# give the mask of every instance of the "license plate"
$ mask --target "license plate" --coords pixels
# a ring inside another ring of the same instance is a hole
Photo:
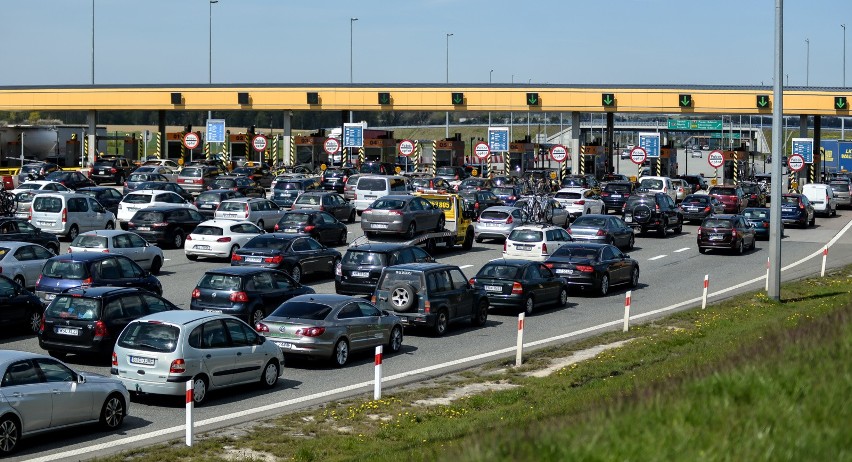
[[[79,336],[80,334],[80,330],[75,328],[57,327],[55,330],[56,334],[74,336]]]
[[[130,211],[137,211],[140,209],[137,207],[128,207],[126,208]]]
[[[409,322],[408,318],[404,317],[401,317],[400,320],[401,324],[409,324]]]
[[[631,223],[633,220],[631,216],[625,216],[624,221],[627,223]]]
[[[295,233],[299,231],[295,228],[288,228],[284,230],[286,231],[284,232],[289,233]]]
[[[502,292],[502,287],[500,286],[485,285],[484,287],[486,291],[495,292]]]
[[[199,207],[206,209],[210,209],[214,208],[214,205],[212,204],[203,204]]]
[[[374,223],[370,225],[373,228],[377,228],[384,229],[388,228],[388,224]]]
[[[556,268],[555,273],[560,274],[573,274],[573,269],[557,269]]]
[[[246,261],[248,262],[255,263],[259,263],[263,260],[262,259],[261,257],[246,257]]]
[[[350,274],[354,277],[369,277],[369,272],[355,271],[354,271]]]
[[[497,223],[486,223],[482,223],[486,226],[484,227],[497,227],[500,225]]]
[[[226,213],[222,215],[226,218],[236,218],[237,216],[237,214],[233,213]]]
[[[528,251],[532,250],[532,246],[526,246],[516,245],[516,250],[527,251]]]
[[[55,299],[56,295],[55,293],[46,293],[45,295],[45,299],[49,301]]]
[[[106,170],[102,170],[101,169],[100,174],[106,174],[107,172]]]
[[[710,234],[709,237],[710,240],[722,240],[724,236],[720,234]]]
[[[135,364],[139,364],[143,365],[154,366],[156,362],[156,358],[148,358],[142,357],[130,356],[129,361],[130,363]]]
[[[48,226],[53,224],[51,222],[43,221],[39,221],[38,223],[39,225]]]
[[[283,349],[291,349],[293,348],[293,344],[289,342],[282,342],[276,341],[274,343]]]
[[[137,227],[136,229],[139,231],[150,231],[151,228],[149,227]]]
[[[196,245],[192,248],[199,250],[210,250],[210,246],[208,245]]]
[[[612,194],[611,197],[616,198],[620,198],[623,197],[619,194]]]

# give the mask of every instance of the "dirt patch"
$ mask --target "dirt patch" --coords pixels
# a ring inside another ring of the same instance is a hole
[[[485,382],[483,383],[477,383],[466,385],[452,391],[445,396],[415,401],[414,405],[427,406],[449,405],[454,401],[462,398],[481,393],[491,391],[499,391],[517,388],[518,385],[505,382]]]
[[[563,368],[575,363],[593,358],[599,354],[610,349],[617,348],[632,341],[634,339],[629,339],[598,346],[575,352],[570,357],[553,360],[547,368],[526,373],[525,375],[529,377],[545,377]]]
[[[225,446],[220,456],[225,460],[234,461],[251,461],[276,462],[277,458],[273,455],[269,453],[246,448],[236,448],[232,446]]]

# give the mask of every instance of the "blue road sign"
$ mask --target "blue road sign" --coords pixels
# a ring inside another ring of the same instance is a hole
[[[488,130],[488,142],[491,152],[509,152],[509,131],[508,127],[490,127]]]
[[[660,133],[639,133],[639,146],[645,150],[648,158],[660,158]]]
[[[813,138],[792,138],[792,153],[800,155],[804,158],[805,163],[809,164],[813,164],[813,147],[814,143]]]
[[[226,131],[225,119],[208,119],[206,123],[206,141],[212,143],[226,143],[225,135]]]
[[[359,148],[364,146],[364,124],[360,123],[344,123],[343,132],[343,148]]]

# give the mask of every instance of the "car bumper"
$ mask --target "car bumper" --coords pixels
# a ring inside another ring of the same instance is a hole
[[[121,376],[121,369],[113,367],[110,372],[112,376],[120,380],[127,390],[131,392],[148,394],[169,395],[176,396],[185,395],[186,391],[186,382],[192,379],[192,375],[174,376],[170,374],[168,378],[161,382],[147,381],[124,377]]]
[[[55,339],[44,339],[39,336],[39,345],[43,350],[75,353],[94,354],[103,354],[112,351],[113,347],[113,343],[112,340],[107,341],[95,340],[89,344],[75,344],[62,342]]]
[[[360,295],[373,295],[376,288],[376,283],[359,283],[345,282],[341,280],[335,280],[335,290],[337,294],[346,295],[351,295],[355,296]]]
[[[515,226],[498,224],[495,226],[487,226],[487,223],[479,222],[474,223],[474,233],[476,238],[507,238]]]
[[[503,258],[515,258],[533,261],[543,261],[547,259],[550,255],[543,255],[531,252],[528,253],[524,252],[505,252],[505,250],[502,254]]]
[[[220,305],[210,305],[193,299],[190,303],[190,310],[207,312],[219,314],[227,314],[241,319],[248,322],[249,312],[249,308],[247,304],[243,303],[235,303],[229,307],[225,307]]]
[[[331,356],[334,350],[334,341],[323,340],[319,339],[313,339],[309,342],[297,339],[285,338],[267,337],[267,339],[278,346],[283,354],[313,357],[320,357],[325,358]]]
[[[609,236],[585,235],[572,234],[573,240],[578,241],[596,243],[606,243],[609,237]]]
[[[487,295],[488,296],[489,308],[520,308],[524,306],[526,298],[524,294],[500,294],[492,292],[488,292]]]
[[[782,216],[782,224],[806,224],[808,220],[807,218],[807,214],[799,214],[797,215],[792,215]]]
[[[735,214],[739,213],[739,207],[735,204],[723,204],[723,213],[728,214]]]
[[[194,240],[189,243],[184,245],[184,249],[185,255],[189,255],[224,258],[230,256],[230,250],[233,243],[227,243],[230,245],[224,246],[220,244],[202,243],[198,243]],[[198,246],[208,246],[210,249],[200,249],[195,247]]]
[[[564,278],[569,286],[586,288],[591,287],[597,287],[599,284],[595,273],[585,272],[580,272],[574,269],[572,274],[554,273],[558,276]]]
[[[704,219],[711,214],[708,212],[683,212],[683,217],[684,221],[696,221]]]
[[[730,240],[714,241],[702,239],[697,240],[697,244],[699,248],[704,248],[727,249],[735,249],[738,242],[740,242],[735,239]]]
[[[146,241],[153,244],[163,244],[170,243],[170,240],[166,231],[138,231],[137,229],[133,229],[132,231],[141,237]]]
[[[392,312],[400,318],[400,322],[403,326],[407,326],[418,327],[416,326],[434,327],[436,323],[436,314],[412,313],[406,313]]]
[[[361,225],[362,231],[367,232],[388,233],[397,234],[405,232],[406,230],[402,221],[398,222],[381,223],[377,223],[365,222],[362,218]],[[382,226],[377,228],[375,225]]]

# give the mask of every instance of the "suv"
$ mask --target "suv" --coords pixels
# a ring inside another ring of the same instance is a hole
[[[395,167],[393,164],[384,162],[366,162],[360,166],[359,173],[363,174],[380,175],[395,175]]]
[[[469,320],[476,326],[484,325],[488,316],[489,301],[485,291],[474,287],[458,266],[435,263],[413,263],[384,268],[372,301],[381,310],[387,310],[399,316],[403,326],[426,326],[432,329],[435,336],[441,336],[446,333],[449,323],[460,320]]]
[[[335,285],[336,293],[347,295],[370,295],[374,293],[383,268],[396,265],[411,263],[429,263],[435,261],[426,251],[417,246],[400,243],[369,243],[348,248],[340,263],[335,267]]]
[[[117,158],[100,158],[95,161],[90,171],[90,178],[97,184],[106,182],[118,185],[122,185],[125,180],[135,168],[126,158],[119,157]]]
[[[675,178],[683,180],[691,187],[691,193],[696,193],[701,190],[705,190],[709,187],[703,176],[697,175],[681,175]]]
[[[58,255],[60,250],[60,246],[58,238],[55,234],[43,231],[32,225],[27,219],[7,217],[0,217],[0,242],[7,241],[19,241],[28,242],[40,245],[48,249],[56,255]]]
[[[751,182],[743,182],[739,184],[743,192],[746,199],[746,207],[766,207],[766,197],[758,184]]]
[[[21,168],[18,174],[18,184],[22,184],[30,180],[31,176],[37,178],[43,178],[45,177],[54,171],[60,170],[60,168],[57,164],[49,162],[36,162],[26,164]]]
[[[470,176],[468,172],[462,167],[458,166],[455,167],[451,166],[446,166],[442,167],[438,167],[436,170],[436,176],[443,179],[450,181],[458,181],[463,180]]]
[[[649,229],[656,229],[659,236],[665,238],[667,229],[673,229],[676,234],[682,233],[683,215],[676,205],[674,200],[666,193],[658,193],[643,193],[632,195],[626,202],[622,218],[630,227],[639,228],[643,234]]]
[[[176,249],[183,248],[185,237],[192,233],[199,224],[206,219],[196,210],[178,206],[165,206],[149,207],[136,211],[128,223],[128,230],[132,231],[150,243],[159,245],[164,247],[169,245]]]
[[[724,205],[725,213],[734,214],[740,213],[747,205],[747,200],[741,187],[737,186],[715,186],[710,188],[708,194],[715,198]]]
[[[357,170],[350,168],[334,168],[332,169],[328,169],[323,172],[321,176],[321,184],[323,189],[336,192],[343,194],[345,185],[350,177],[357,174]]]

